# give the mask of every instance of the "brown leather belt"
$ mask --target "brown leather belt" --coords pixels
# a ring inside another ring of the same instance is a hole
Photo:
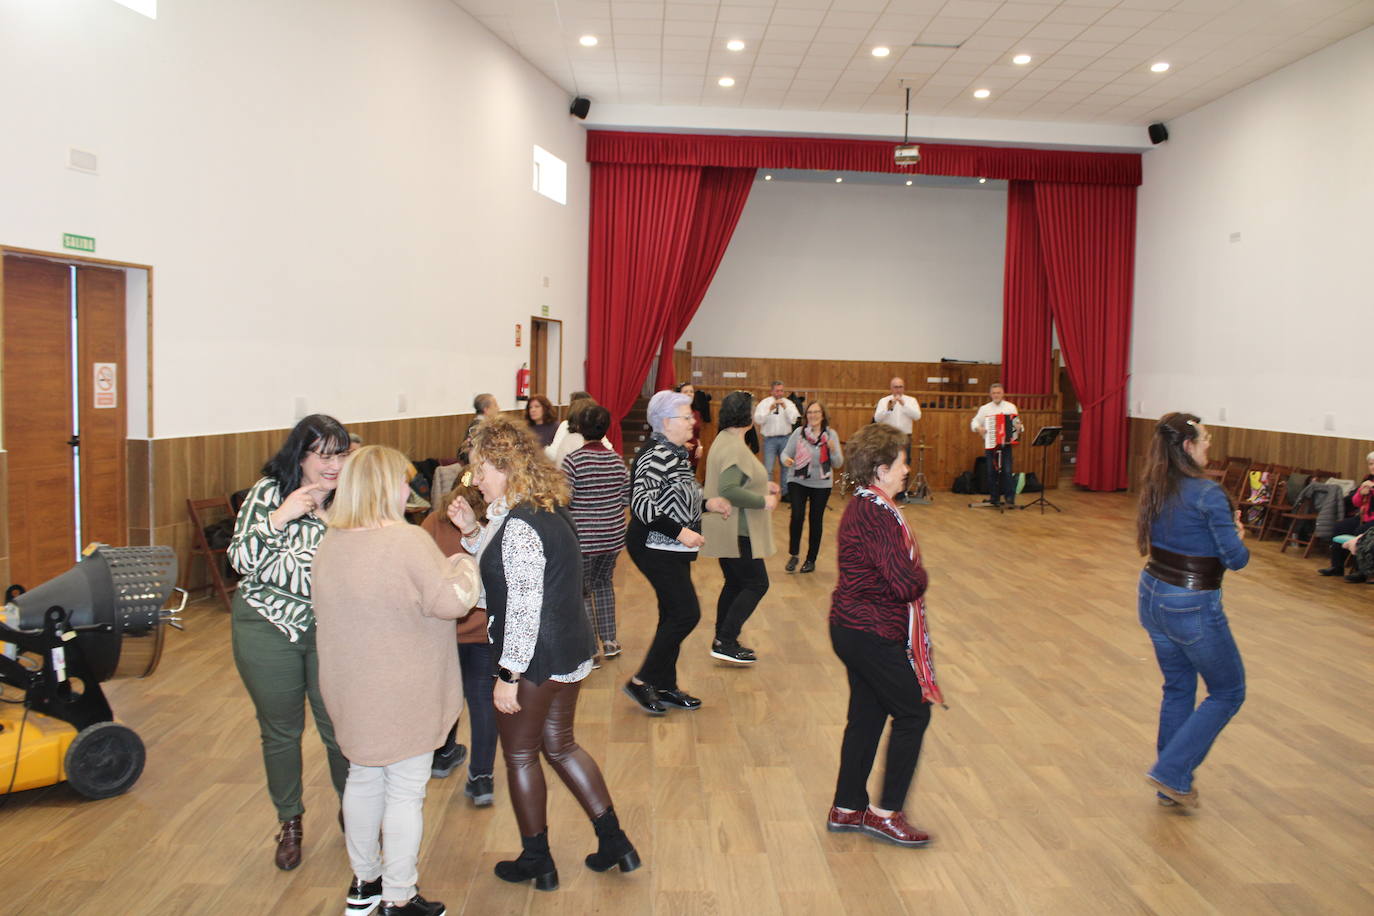
[[[1219,558],[1182,555],[1151,545],[1149,560],[1145,568],[1146,572],[1165,583],[1192,590],[1215,590],[1221,588],[1225,568]]]

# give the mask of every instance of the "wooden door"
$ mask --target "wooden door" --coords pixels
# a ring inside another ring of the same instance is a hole
[[[539,319],[532,317],[531,326],[531,394],[543,394],[547,396],[548,386],[546,377],[548,368],[548,323]]]
[[[86,544],[97,541],[116,546],[127,545],[126,486],[126,448],[125,273],[121,270],[81,267],[77,268],[77,298],[80,407],[79,412],[81,484],[80,496],[82,541]]]
[[[72,438],[70,306],[70,268],[63,264],[10,257],[4,258],[4,349],[3,382],[4,443],[8,453],[8,528],[11,551],[11,581],[32,588],[70,567],[76,557]]]

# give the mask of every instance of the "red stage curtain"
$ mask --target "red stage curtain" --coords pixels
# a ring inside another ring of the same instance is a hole
[[[889,172],[1073,183],[1139,185],[1141,181],[1141,158],[1139,154],[990,147],[921,143],[921,161],[915,166],[896,166],[893,157],[894,142],[882,141],[784,137],[658,134],[627,132],[589,131],[587,137],[587,160],[592,163],[663,164],[747,168],[776,168]]]
[[[663,338],[668,305],[674,301],[692,227],[702,168],[690,166],[596,164],[591,164],[588,305],[588,391],[610,411],[613,421],[609,436],[618,447],[621,440],[619,423],[636,400],[650,364]]]
[[[676,382],[673,356],[675,344],[683,334],[701,303],[728,245],[751,190],[755,176],[755,169],[730,169],[709,167],[703,169],[696,204],[691,233],[682,265],[677,297],[668,310],[656,378],[655,390],[671,388]]]
[[[1126,387],[1128,379],[1136,199],[1135,187],[1037,183],[1033,191],[1051,306],[1068,370],[1083,408],[1075,483],[1092,490],[1120,490],[1128,485]]]
[[[1002,381],[1008,392],[1033,394],[1050,393],[1053,384],[1051,314],[1035,204],[1035,184],[1027,181],[1014,181],[1009,183],[1004,278],[1004,307],[1002,357]]]

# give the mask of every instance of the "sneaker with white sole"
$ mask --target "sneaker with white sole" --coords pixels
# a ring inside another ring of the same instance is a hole
[[[713,644],[710,654],[713,658],[731,663],[745,665],[753,664],[758,660],[753,650],[743,646],[736,642],[727,643],[717,640]]]
[[[494,789],[493,776],[488,774],[469,777],[465,785],[464,794],[471,799],[472,803],[475,807],[484,807],[492,805],[494,800]]]
[[[346,916],[369,916],[378,906],[381,900],[382,892],[382,880],[380,876],[370,881],[364,881],[355,876],[350,886],[346,899]]]

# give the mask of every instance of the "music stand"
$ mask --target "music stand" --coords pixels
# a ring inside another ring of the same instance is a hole
[[[1062,428],[1061,426],[1043,426],[1029,445],[1042,448],[1042,458],[1041,493],[1039,497],[1031,502],[1019,507],[1023,510],[1040,504],[1042,516],[1046,506],[1054,508],[1057,513],[1063,510],[1044,497],[1047,490],[1047,478],[1048,450],[1057,440]]]
[[[914,447],[918,454],[917,471],[910,489],[907,493],[907,504],[928,505],[933,503],[933,499],[924,470],[924,451],[932,447],[924,444],[924,437],[922,437],[919,445]]]

